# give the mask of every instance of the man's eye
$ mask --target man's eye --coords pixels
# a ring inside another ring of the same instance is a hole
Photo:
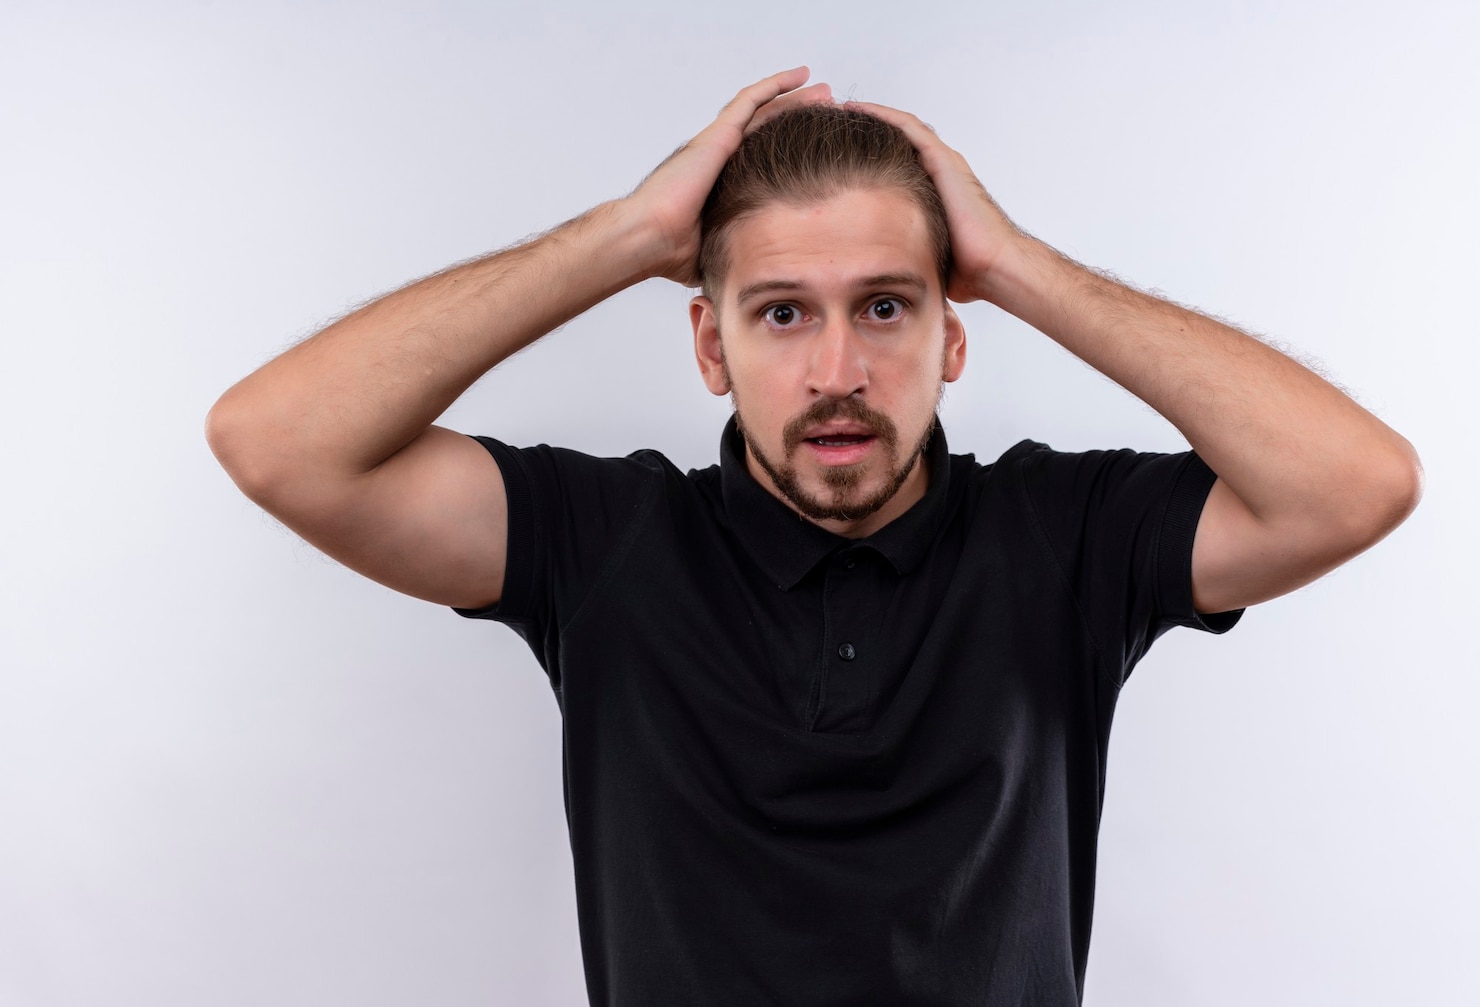
[[[902,304],[895,298],[886,298],[875,302],[870,307],[871,316],[879,320],[890,320],[896,317],[902,310]]]
[[[793,323],[797,318],[797,310],[792,306],[783,304],[770,307],[765,312],[763,317],[773,324],[784,326]]]

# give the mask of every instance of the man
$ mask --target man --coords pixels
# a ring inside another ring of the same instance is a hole
[[[1120,685],[1157,636],[1175,624],[1223,633],[1247,606],[1296,589],[1377,542],[1409,514],[1421,493],[1421,468],[1410,444],[1316,375],[1249,336],[1086,270],[1016,229],[959,156],[910,114],[856,102],[837,109],[801,67],[751,85],[635,190],[523,246],[418,281],[330,326],[229,389],[208,418],[211,447],[246,493],[324,551],[387,586],[518,629],[548,672],[563,714],[566,796],[588,987],[592,1003],[1076,1004],[1082,996],[1109,725]],[[654,451],[606,460],[548,447],[521,449],[430,425],[474,380],[515,351],[622,288],[654,275],[705,288],[690,304],[697,359],[706,386],[736,403],[717,467],[684,475]],[[935,414],[942,384],[962,374],[966,336],[951,304],[983,298],[1024,319],[1148,402],[1180,429],[1193,452],[1064,454],[1027,440],[988,466],[949,452]]]

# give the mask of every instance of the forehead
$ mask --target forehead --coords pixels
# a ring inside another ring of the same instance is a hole
[[[735,222],[728,237],[729,268],[724,283],[726,301],[734,303],[739,292],[759,285],[784,284],[819,295],[851,290],[866,277],[914,274],[926,279],[933,290],[939,283],[925,214],[911,197],[894,189],[847,190],[819,202],[802,205],[772,202]]]

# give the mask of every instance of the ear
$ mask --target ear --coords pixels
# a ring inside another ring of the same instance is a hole
[[[728,394],[731,390],[729,383],[726,379],[716,310],[712,300],[701,295],[693,298],[689,306],[690,320],[694,332],[695,354],[702,378],[709,391],[716,396]]]
[[[945,346],[943,380],[947,382],[953,382],[959,379],[964,371],[966,360],[966,336],[963,324],[951,306],[947,304],[944,311]]]

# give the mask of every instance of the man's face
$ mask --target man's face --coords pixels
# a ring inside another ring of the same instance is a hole
[[[892,188],[845,191],[823,202],[803,207],[774,203],[735,223],[729,237],[729,269],[717,304],[698,296],[691,304],[697,355],[706,384],[714,394],[731,394],[746,442],[748,468],[760,483],[800,513],[833,532],[854,537],[868,535],[904,512],[925,493],[927,475],[918,461],[932,427],[944,380],[955,381],[964,369],[964,332],[942,291],[923,213],[909,196]]]

